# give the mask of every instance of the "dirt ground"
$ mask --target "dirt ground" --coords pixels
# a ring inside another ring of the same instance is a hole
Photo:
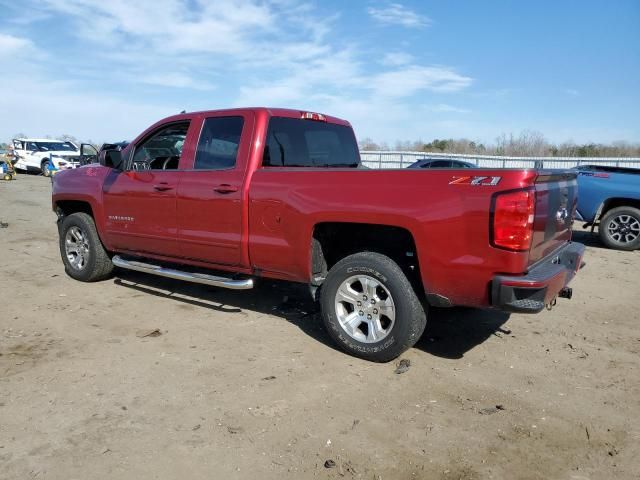
[[[0,219],[8,225],[0,230],[0,479],[305,479],[309,478],[416,479],[638,479],[640,473],[640,252],[607,251],[586,232],[576,231],[575,239],[588,243],[587,266],[574,281],[574,299],[559,300],[555,310],[531,316],[465,309],[431,310],[426,332],[418,345],[402,356],[412,362],[407,373],[394,374],[395,363],[373,364],[350,357],[334,349],[304,287],[264,281],[252,292],[232,292],[126,272],[109,281],[92,284],[77,283],[65,275],[59,255],[54,214],[50,210],[50,182],[43,177],[23,175],[15,182],[0,182]],[[161,335],[140,337],[157,328]],[[335,461],[335,468],[325,468],[326,460]]]

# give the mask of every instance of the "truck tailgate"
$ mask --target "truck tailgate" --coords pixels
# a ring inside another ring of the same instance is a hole
[[[529,264],[534,264],[571,240],[573,220],[577,203],[577,186],[576,173],[565,171],[541,171],[536,179],[535,185],[536,193],[536,200],[532,242],[530,251]]]

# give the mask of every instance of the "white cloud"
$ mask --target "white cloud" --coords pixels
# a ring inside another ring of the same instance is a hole
[[[130,49],[151,47],[166,54],[193,53],[221,53],[236,54],[244,51],[250,37],[273,30],[274,11],[264,4],[249,0],[205,2],[187,2],[179,0],[140,0],[135,2],[92,0],[44,0],[49,9],[57,13],[63,13],[74,19],[78,35],[92,43],[100,42],[111,47],[118,44],[126,46]]]
[[[429,90],[435,92],[455,92],[471,86],[472,78],[461,75],[446,67],[440,66],[428,66],[410,65],[394,71],[389,71],[378,75],[371,79],[370,85],[378,95],[393,97],[401,97],[410,96],[422,90]]]
[[[382,8],[369,7],[368,11],[369,15],[377,21],[383,24],[396,25],[411,28],[423,28],[429,26],[432,22],[427,16],[421,15],[413,11],[398,3],[392,3],[387,6]]]
[[[32,41],[28,39],[7,34],[0,33],[0,58],[7,59],[20,54],[30,54],[36,51],[36,49]]]
[[[199,90],[212,90],[216,87],[204,79],[195,79],[187,74],[170,72],[160,72],[156,74],[152,74],[142,75],[135,77],[135,81],[142,82],[151,85],[174,88],[189,88]],[[133,82],[134,78],[131,79]]]
[[[92,139],[96,141],[110,141],[130,139],[160,118],[177,113],[183,108],[178,105],[160,105],[131,100],[118,97],[79,92],[70,84],[58,82],[50,82],[32,75],[20,75],[6,80],[3,86],[13,94],[0,96],[0,111],[12,113],[0,116],[0,132],[4,132],[4,136],[0,141],[7,141],[12,134],[23,132],[31,136],[37,136],[71,134],[82,139]]]
[[[565,89],[565,93],[566,93],[571,96],[579,96],[580,94],[578,90],[572,89]]]
[[[403,136],[407,124],[422,125],[426,116],[436,118],[446,113],[461,113],[464,109],[438,103],[436,98],[416,109],[417,95],[428,91],[431,96],[460,91],[470,86],[473,80],[446,66],[421,65],[410,53],[399,51],[385,52],[384,46],[366,50],[355,41],[331,35],[339,15],[323,16],[312,5],[299,0],[153,0],[141,0],[137,2],[93,0],[38,0],[37,5],[45,5],[45,13],[60,20],[66,36],[76,36],[89,54],[80,63],[83,68],[61,69],[58,57],[51,56],[51,62],[34,62],[24,78],[10,73],[4,81],[19,93],[14,99],[0,99],[0,110],[17,112],[12,119],[0,120],[0,130],[8,135],[18,130],[39,135],[69,133],[81,138],[108,139],[131,138],[155,120],[181,110],[261,105],[300,108],[342,116],[361,129],[359,134],[391,139]],[[392,10],[407,12],[401,5],[391,4]],[[418,16],[418,24],[425,25],[426,17]],[[404,25],[414,25],[405,15]]]
[[[387,66],[398,66],[410,64],[414,61],[414,57],[406,52],[387,52],[383,57],[380,64]]]
[[[446,104],[437,104],[430,107],[430,111],[441,113],[470,113],[470,109],[461,108]]]

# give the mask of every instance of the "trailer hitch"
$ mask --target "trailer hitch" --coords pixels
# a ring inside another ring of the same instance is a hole
[[[556,305],[557,301],[557,297],[555,297],[545,306],[548,311],[551,311],[554,306]]]
[[[566,287],[559,292],[558,296],[561,298],[571,299],[572,297],[572,288]]]
[[[550,311],[556,305],[558,296],[559,298],[562,298],[571,299],[572,297],[572,288],[566,287],[565,287],[559,291],[557,297],[554,297],[549,303],[545,305],[546,309]]]

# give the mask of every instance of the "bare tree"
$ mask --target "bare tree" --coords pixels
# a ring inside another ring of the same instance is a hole
[[[380,150],[380,148],[378,144],[374,142],[371,138],[367,137],[363,139],[362,139],[358,142],[360,150]]]
[[[423,152],[439,152],[475,155],[538,156],[574,157],[640,157],[640,143],[632,143],[621,141],[613,142],[607,145],[594,143],[576,144],[571,141],[557,144],[553,144],[547,141],[541,132],[530,130],[525,130],[518,134],[503,134],[495,139],[495,143],[487,145],[480,142],[463,138],[455,139],[435,139],[427,144],[420,140],[415,141],[403,140],[397,140],[394,145],[395,150]],[[376,143],[369,137],[360,142],[361,150],[389,150],[389,146],[385,143]]]
[[[56,138],[59,140],[65,141],[69,141],[75,144],[79,144],[82,142],[79,142],[77,138],[75,136],[68,134],[64,134]]]

